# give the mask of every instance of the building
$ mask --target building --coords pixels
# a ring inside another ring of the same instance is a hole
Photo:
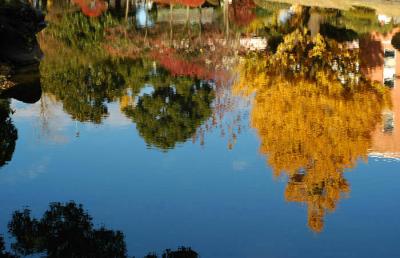
[[[364,39],[360,43],[362,63],[362,69],[366,76],[373,81],[379,82],[391,88],[391,96],[393,107],[389,110],[384,110],[382,124],[377,127],[372,136],[372,144],[370,152],[370,156],[400,159],[400,51],[392,45],[392,39],[395,34],[400,33],[400,28],[397,28],[386,34],[378,33],[372,33],[368,39]]]

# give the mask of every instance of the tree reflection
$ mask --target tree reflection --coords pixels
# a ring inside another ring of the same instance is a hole
[[[174,250],[167,249],[162,255],[162,258],[197,258],[198,256],[197,252],[196,252],[190,248],[181,247],[174,251]]]
[[[41,98],[41,89],[39,77],[38,65],[22,66],[22,67],[10,65],[9,64],[0,62],[0,168],[8,163],[12,158],[18,137],[18,132],[12,121],[11,116],[13,112],[10,106],[10,99],[12,98],[27,103],[35,103]],[[3,57],[0,53],[0,59]]]
[[[173,148],[179,142],[184,142],[194,134],[201,123],[210,117],[212,113],[211,103],[214,99],[214,90],[211,84],[190,78],[206,74],[199,72],[195,76],[187,75],[178,77],[174,76],[175,69],[168,72],[164,69],[158,69],[156,63],[150,61],[152,54],[146,55],[146,52],[141,45],[142,56],[134,57],[120,56],[106,47],[102,48],[102,43],[106,43],[105,36],[112,27],[119,32],[118,21],[110,16],[105,15],[93,20],[71,11],[62,18],[52,17],[53,24],[49,24],[49,28],[40,38],[40,43],[47,57],[42,63],[40,68],[44,92],[54,96],[63,103],[63,109],[75,119],[84,122],[101,123],[108,114],[108,103],[120,99],[127,99],[130,95],[136,96],[137,102],[126,103],[122,108],[123,112],[134,121],[139,132],[148,145],[163,149]],[[141,90],[148,85],[154,86],[154,91],[150,94],[140,95]],[[118,35],[118,40],[123,40],[123,35]],[[185,62],[191,69],[190,63]]]
[[[106,2],[102,0],[97,0],[92,1],[86,0],[73,0],[73,2],[80,6],[80,7],[82,11],[86,16],[93,17],[97,17],[101,15],[107,10],[108,6]]]
[[[232,2],[232,6],[229,10],[229,15],[232,20],[239,26],[243,26],[244,27],[249,25],[256,17],[255,8],[256,6],[253,0],[235,0]]]
[[[9,231],[16,240],[16,243],[12,244],[12,248],[17,254],[26,256],[38,253],[46,253],[48,257],[126,257],[126,248],[124,240],[124,236],[122,232],[109,230],[103,227],[98,229],[93,228],[92,218],[83,208],[83,207],[72,202],[66,204],[56,203],[50,204],[50,209],[46,211],[40,221],[31,217],[30,210],[17,211],[13,214],[12,219],[9,224]]]
[[[108,14],[95,19],[91,19],[80,13],[65,8],[65,15],[49,15],[49,28],[38,38],[46,57],[42,62],[40,68],[41,78],[44,92],[54,95],[58,100],[62,101],[64,110],[75,119],[82,122],[86,122],[101,123],[102,119],[108,115],[107,103],[117,98],[125,85],[124,77],[113,67],[120,65],[108,57],[104,52],[101,44],[104,39],[105,30],[114,24],[117,21]],[[82,1],[83,4],[90,4],[86,1]]]
[[[13,124],[10,115],[11,111],[10,106],[10,101],[8,100],[0,99],[0,167],[4,166],[7,162],[11,161],[15,148],[16,143],[18,136],[17,130]]]
[[[53,94],[58,100],[62,101],[64,110],[75,119],[82,122],[87,121],[100,124],[102,120],[108,113],[107,103],[117,98],[121,93],[125,86],[124,76],[113,68],[113,63],[107,60],[94,63],[90,65],[81,64],[79,59],[70,59],[64,63],[60,63],[56,66],[51,64],[44,63],[41,68],[44,92]]]
[[[306,32],[296,31],[287,35],[275,54],[271,55],[267,58],[258,56],[248,58],[239,66],[240,78],[234,89],[237,93],[248,95],[256,92],[251,113],[251,126],[257,130],[261,143],[260,152],[268,157],[268,163],[272,167],[275,176],[280,176],[284,173],[290,178],[286,188],[285,198],[289,201],[306,203],[308,207],[308,225],[313,231],[320,232],[323,228],[325,211],[333,211],[341,197],[350,190],[348,182],[343,177],[344,170],[354,167],[359,158],[366,159],[371,142],[371,133],[380,119],[381,110],[388,102],[388,90],[378,84],[366,80],[360,73],[357,66],[359,52],[334,41],[326,39],[319,35],[312,37]]]
[[[0,236],[0,251],[1,257],[15,257],[31,255],[44,255],[47,257],[128,257],[124,235],[121,231],[108,229],[103,226],[99,228],[94,228],[93,219],[83,207],[73,202],[66,203],[51,203],[48,209],[40,219],[33,218],[29,209],[14,212],[11,220],[8,225],[9,232],[16,241],[10,245],[14,254],[5,251],[4,240]],[[175,251],[168,249],[163,253],[162,257],[170,258],[181,257],[195,258],[199,255],[190,248],[182,247]],[[155,254],[150,254],[145,257],[159,257]]]
[[[123,112],[135,122],[140,135],[143,137],[147,144],[164,150],[174,148],[177,143],[185,141],[194,135],[197,129],[204,121],[210,117],[212,113],[211,104],[214,98],[214,91],[211,84],[202,81],[185,78],[168,78],[172,81],[168,80],[153,84],[152,92],[137,96],[137,103],[131,103],[123,107]]]
[[[4,249],[6,249],[5,246],[4,239],[1,235],[0,237],[0,257],[5,258],[17,258],[17,256],[12,254],[9,252]]]
[[[2,73],[0,67],[0,98],[5,99],[11,98],[27,103],[35,103],[41,99],[42,90],[40,80],[40,74],[38,64],[33,65],[20,67],[10,67],[8,72]]]
[[[203,122],[211,116],[212,112],[211,104],[215,97],[213,87],[210,83],[186,77],[174,77],[168,72],[162,69],[153,74],[153,67],[149,61],[144,59],[122,61],[99,58],[99,61],[87,65],[84,56],[73,56],[68,59],[59,59],[59,58],[44,60],[41,66],[43,89],[48,94],[52,94],[63,103],[63,109],[75,119],[82,122],[87,121],[100,124],[108,114],[108,103],[126,97],[127,92],[137,96],[137,103],[127,103],[122,109],[125,114],[135,122],[139,133],[149,145],[163,149],[173,148],[177,142],[183,142],[192,136]],[[150,94],[138,95],[146,85],[152,85],[155,90]]]

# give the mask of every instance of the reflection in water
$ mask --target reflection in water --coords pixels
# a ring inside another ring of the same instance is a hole
[[[161,257],[164,258],[196,258],[200,256],[195,251],[190,248],[182,247],[181,247],[176,250],[166,249],[162,255]],[[157,254],[153,253],[151,253],[147,255],[146,254],[145,258],[156,258],[158,257]]]
[[[35,103],[41,98],[41,89],[38,63],[41,56],[41,52],[35,34],[44,28],[45,24],[43,15],[38,11],[33,8],[25,1],[11,1],[0,0],[0,33],[2,36],[0,39],[0,168],[11,161],[15,148],[18,137],[17,130],[13,124],[10,116],[13,112],[10,107],[10,97],[28,103]]]
[[[285,195],[287,201],[305,203],[308,208],[308,225],[315,232],[323,231],[325,212],[334,211],[340,199],[351,191],[343,172],[356,166],[358,159],[366,159],[370,150],[381,153],[391,149],[385,143],[398,143],[398,108],[395,100],[392,110],[385,85],[392,88],[392,100],[398,99],[399,52],[400,37],[393,18],[378,19],[378,14],[374,9],[363,7],[352,7],[345,10],[327,9],[257,0],[209,1],[164,0],[154,1],[129,1],[77,0],[69,1],[31,1],[47,12],[48,27],[38,38],[45,57],[38,68],[37,62],[41,55],[34,34],[43,27],[43,16],[24,5],[32,24],[24,22],[16,25],[13,19],[20,16],[11,16],[0,8],[1,33],[7,36],[0,39],[0,58],[7,60],[6,65],[0,64],[0,99],[0,167],[11,160],[18,133],[11,120],[10,97],[29,103],[35,103],[41,97],[41,83],[46,97],[62,103],[64,111],[77,121],[102,124],[109,115],[109,103],[118,101],[122,113],[134,123],[139,134],[149,146],[168,151],[213,127],[223,128],[224,112],[237,108],[224,96],[236,77],[232,70],[242,58],[238,68],[239,77],[233,89],[235,94],[253,98],[250,122],[257,132],[261,143],[260,152],[267,157],[276,177],[286,175],[288,179]],[[46,254],[50,256],[71,256],[126,257],[126,250],[123,233],[102,228],[95,229],[87,212],[74,203],[53,204],[40,220],[32,218],[29,210],[15,212],[9,228],[17,242],[11,247],[17,255]],[[162,257],[197,257],[197,253],[190,249],[182,248],[176,251],[166,250]],[[240,117],[233,118],[236,124],[227,129],[233,138],[228,145],[231,149],[239,134],[232,127],[242,128]],[[36,63],[31,66],[13,66],[8,62],[28,64]],[[378,127],[384,107],[383,126]],[[23,35],[31,35],[27,42]]]
[[[7,258],[17,258],[17,256],[12,254],[9,252],[5,250],[5,245],[3,237],[0,236],[0,257]]]
[[[73,202],[67,203],[51,203],[48,209],[40,219],[33,218],[29,209],[14,212],[11,220],[8,225],[9,232],[16,241],[10,245],[14,254],[5,251],[4,242],[2,236],[0,239],[0,254],[3,257],[15,257],[33,255],[45,255],[48,257],[128,257],[124,238],[124,234],[120,231],[109,230],[103,226],[99,228],[94,228],[93,219],[83,207]],[[162,256],[171,258],[178,257],[184,257],[193,258],[198,257],[198,254],[190,248],[182,247],[175,251],[167,249]],[[155,254],[150,254],[145,257],[159,257]]]
[[[149,12],[149,10],[151,10],[153,6],[153,3],[146,4],[146,0],[145,2],[141,2],[137,3],[136,8],[136,26],[139,28],[150,28],[154,26],[154,20],[152,16]]]
[[[82,11],[86,16],[93,17],[98,17],[104,13],[107,10],[108,6],[106,2],[107,1],[99,0],[73,0],[73,2],[80,6],[80,7]]]
[[[140,134],[149,145],[164,149],[173,148],[177,142],[184,142],[194,134],[199,126],[212,115],[211,105],[214,98],[214,89],[209,83],[184,77],[173,77],[166,71],[160,68],[153,76],[154,66],[145,60],[122,61],[116,62],[109,59],[102,59],[97,63],[92,63],[88,67],[82,57],[77,55],[66,59],[50,59],[43,61],[41,68],[43,88],[46,93],[54,95],[58,100],[62,101],[64,110],[77,120],[99,123],[108,115],[107,103],[121,99],[121,107],[124,113],[134,121]],[[142,96],[134,96],[149,84],[154,88],[154,93]]]
[[[5,75],[6,79],[3,84],[9,84],[4,87],[6,89],[0,90],[0,98],[11,98],[27,103],[34,103],[40,100],[42,92],[42,88],[41,88],[39,68],[37,64],[15,68],[12,72],[12,76]],[[0,75],[1,77],[1,70]]]
[[[15,148],[18,137],[17,130],[13,124],[11,117],[13,111],[10,106],[10,98],[15,99],[27,103],[34,103],[40,100],[42,92],[36,68],[32,73],[26,72],[27,67],[20,69],[26,73],[19,71],[4,82],[10,82],[10,86],[3,90],[0,90],[0,168],[11,161]]]
[[[235,87],[235,91],[247,94],[256,93],[251,114],[251,126],[256,128],[261,141],[260,152],[268,156],[269,165],[273,168],[275,177],[285,172],[289,178],[285,196],[288,201],[300,202],[308,204],[308,224],[313,231],[320,232],[323,227],[323,219],[326,211],[333,211],[342,194],[349,192],[349,185],[342,174],[345,169],[354,167],[359,158],[366,158],[371,144],[371,133],[380,119],[381,111],[387,101],[387,90],[379,84],[368,81],[360,73],[358,67],[358,51],[339,44],[333,40],[325,39],[319,34],[312,38],[307,32],[296,31],[287,35],[275,54],[265,57],[250,58],[243,61],[239,68],[241,77]]]
[[[370,155],[375,157],[379,157],[387,159],[399,159],[400,155],[400,135],[399,130],[400,126],[398,118],[400,114],[399,100],[400,96],[399,86],[400,78],[397,74],[400,74],[400,50],[399,45],[396,44],[396,39],[400,33],[399,27],[389,32],[384,34],[377,32],[373,33],[362,42],[366,51],[362,52],[365,62],[363,63],[362,68],[367,75],[373,80],[386,85],[391,88],[391,96],[393,104],[393,108],[383,111],[383,120],[380,126],[377,127],[373,135],[373,142]],[[367,59],[372,56],[374,60]]]
[[[213,84],[201,78],[208,79],[208,74],[203,67],[197,65],[199,69],[185,69],[189,61],[175,62],[170,55],[152,52],[147,56],[132,59],[112,58],[118,56],[120,52],[110,52],[108,47],[101,48],[104,36],[110,27],[118,23],[117,19],[107,15],[95,20],[91,20],[79,13],[71,12],[60,18],[54,17],[46,32],[40,36],[41,46],[47,58],[41,63],[41,74],[44,92],[54,96],[63,103],[63,109],[75,119],[82,122],[102,123],[103,119],[108,115],[107,103],[120,100],[121,108],[125,115],[134,121],[139,132],[148,145],[163,149],[173,148],[179,142],[184,142],[195,134],[197,130],[212,114],[211,105],[215,97]],[[153,87],[155,92],[140,96],[141,91],[148,86]],[[159,60],[164,69],[158,67],[151,57]],[[143,55],[147,52],[142,48]]]
[[[0,99],[0,167],[4,166],[7,162],[11,161],[15,148],[16,143],[18,136],[17,130],[12,123],[10,116],[11,111],[10,107],[10,103],[8,100]]]
[[[68,59],[65,63],[59,64],[49,64],[44,62],[41,69],[43,86],[44,91],[53,95],[60,101],[62,101],[64,110],[75,119],[82,122],[87,121],[95,123],[101,123],[102,119],[109,114],[106,103],[115,100],[120,95],[125,83],[123,76],[117,71],[112,69],[112,63],[105,61],[91,64],[90,66],[80,64],[78,59]]]
[[[154,89],[152,93],[137,97],[136,103],[130,103],[122,107],[122,111],[135,122],[139,133],[150,146],[155,146],[162,149],[174,148],[177,142],[184,142],[195,134],[197,129],[205,120],[209,118],[212,112],[211,108],[211,104],[214,98],[213,88],[209,83],[205,82],[182,78],[173,78],[170,82],[165,81],[161,85],[153,84]]]
[[[126,249],[123,232],[118,231],[114,231],[103,228],[95,229],[92,221],[92,217],[83,209],[82,205],[77,205],[74,203],[60,204],[62,203],[52,203],[50,207],[39,220],[31,217],[30,210],[16,211],[13,215],[8,227],[11,234],[17,240],[12,245],[12,249],[18,254],[23,256],[42,253],[46,253],[50,257],[126,257]]]
[[[265,49],[265,43],[249,43],[261,38],[253,35],[267,36],[270,52],[267,58],[252,57],[252,53],[244,52],[245,60],[240,66],[240,81],[234,90],[249,93],[256,91],[251,117],[251,125],[258,130],[261,141],[261,152],[267,156],[276,176],[284,171],[290,176],[285,196],[288,200],[307,203],[309,207],[309,226],[316,231],[322,231],[324,212],[334,210],[341,194],[349,192],[349,185],[341,174],[344,170],[355,166],[357,159],[366,157],[371,144],[371,133],[380,119],[381,109],[386,105],[386,90],[376,83],[371,83],[360,73],[359,44],[363,45],[371,30],[388,31],[393,28],[393,24],[380,25],[374,9],[355,7],[346,11],[312,8],[303,6],[247,0],[234,2],[222,8],[224,27],[215,29],[205,26],[196,27],[191,25],[194,16],[199,16],[199,24],[204,23],[208,15],[189,9],[204,3],[182,3],[188,7],[186,17],[181,15],[183,8],[163,8],[138,2],[136,6],[136,27],[123,27],[118,17],[105,14],[94,20],[72,10],[60,17],[49,16],[50,26],[40,39],[41,45],[47,57],[40,66],[44,91],[54,96],[63,103],[64,110],[77,120],[99,123],[108,115],[107,103],[119,100],[122,112],[134,121],[137,129],[148,145],[163,149],[169,149],[195,135],[197,130],[212,114],[211,107],[215,97],[215,86],[208,79],[224,78],[224,73],[211,72],[213,68],[228,69],[235,61],[229,58],[236,47],[232,44],[226,47],[229,38],[239,37],[238,45],[250,49]],[[182,28],[173,27],[180,22],[179,15],[188,27]],[[169,23],[170,31],[162,30],[160,24]],[[125,4],[128,16],[130,6]],[[151,92],[141,93],[150,87]],[[359,43],[359,33],[364,35]],[[157,18],[160,25],[152,22]],[[99,0],[90,6],[94,8]],[[166,5],[172,1],[162,1]],[[213,22],[212,14],[209,23]]]

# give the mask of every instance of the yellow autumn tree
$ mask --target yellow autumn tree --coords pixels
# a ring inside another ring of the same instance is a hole
[[[369,82],[357,70],[357,51],[350,50],[336,43],[324,39],[319,35],[313,39],[307,32],[296,31],[288,35],[275,53],[266,57],[257,55],[244,58],[238,68],[240,76],[233,89],[235,94],[246,96],[254,96],[251,114],[251,125],[258,133],[261,143],[260,152],[268,157],[268,162],[277,177],[286,174],[289,179],[286,189],[285,197],[288,201],[306,203],[308,207],[308,226],[317,233],[322,230],[326,211],[333,211],[342,195],[349,192],[349,185],[343,177],[344,171],[355,166],[358,159],[366,159],[371,142],[371,133],[379,121],[383,106],[388,104],[387,90],[382,86]]]

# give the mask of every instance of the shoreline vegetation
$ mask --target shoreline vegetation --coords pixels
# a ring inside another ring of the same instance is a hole
[[[348,10],[356,6],[361,7],[365,7],[375,9],[378,14],[384,14],[390,16],[400,16],[400,0],[255,0],[256,4],[261,6],[267,2],[272,2],[292,4],[296,4],[304,6],[326,8],[331,8],[344,10]]]

